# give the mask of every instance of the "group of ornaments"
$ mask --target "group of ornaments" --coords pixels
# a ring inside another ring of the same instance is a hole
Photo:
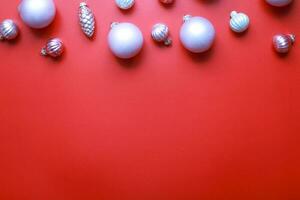
[[[201,53],[210,49],[215,39],[215,29],[213,25],[207,18],[187,15],[182,18],[184,22],[180,30],[180,40],[186,49],[194,53]],[[108,37],[108,43],[111,50],[115,56],[125,59],[131,58],[137,55],[142,48],[144,39],[142,33],[138,27],[131,23],[123,23],[113,22]],[[23,22],[30,27],[36,29],[41,29],[47,27],[54,20],[56,12],[56,8],[53,0],[22,0],[19,6],[19,13]],[[84,34],[89,38],[93,37],[95,29],[95,18],[93,12],[83,1],[79,6],[79,23]],[[247,30],[250,22],[249,18],[246,14],[233,11],[230,15],[230,27],[232,31],[239,33],[243,32]],[[294,34],[278,34],[273,37],[273,44],[276,51],[280,53],[287,53],[290,49],[295,40]],[[41,49],[41,54],[46,56],[57,57],[63,53],[64,47],[62,40],[58,38],[54,38],[47,41],[46,45]],[[16,24],[11,19],[7,19],[0,23],[0,40],[11,40],[16,38],[19,30]],[[153,26],[151,36],[156,41],[169,45],[173,42],[169,37],[169,29],[167,25],[162,23],[158,23]],[[116,5],[121,9],[126,10],[131,8],[134,4],[136,0],[115,0]],[[281,7],[290,4],[293,0],[264,0],[272,6]],[[171,4],[175,0],[158,0],[164,4]]]

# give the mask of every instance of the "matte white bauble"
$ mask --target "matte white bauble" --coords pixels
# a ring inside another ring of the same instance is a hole
[[[266,2],[273,6],[280,7],[285,6],[291,3],[293,1],[291,0],[266,0]]]
[[[135,25],[131,23],[113,23],[111,27],[111,29],[108,36],[108,43],[110,48],[114,55],[120,58],[127,59],[131,58],[137,55],[141,50],[143,45],[143,41],[144,41],[142,33],[139,28]]]
[[[54,19],[56,12],[55,4],[54,4],[53,0],[22,0],[21,4],[19,6],[19,12],[22,19],[25,24],[32,28],[39,29],[47,27]]]
[[[210,21],[205,18],[201,17],[194,17],[187,15],[188,16],[184,16],[184,23],[181,28],[180,33],[180,39],[184,47],[190,51],[194,53],[201,53],[206,51],[210,49],[215,39],[215,31],[214,27]]]

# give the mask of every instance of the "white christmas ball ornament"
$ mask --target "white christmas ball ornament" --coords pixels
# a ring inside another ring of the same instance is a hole
[[[54,19],[56,12],[55,4],[54,4],[53,0],[22,0],[21,4],[19,6],[19,12],[22,19],[25,24],[32,28],[39,29],[47,27]]]
[[[121,9],[126,10],[130,9],[135,4],[135,0],[115,0],[116,5]]]
[[[187,16],[184,16],[184,23],[181,28],[180,33],[180,39],[184,47],[190,51],[194,53],[201,53],[206,51],[210,49],[215,39],[215,31],[214,27],[210,21],[205,18],[201,17],[193,17],[189,15],[185,15]]]
[[[293,1],[291,0],[266,0],[267,3],[273,6],[280,7],[286,6],[287,5],[291,3]]]
[[[111,25],[111,29],[108,36],[108,43],[110,48],[114,55],[120,58],[127,59],[131,58],[137,55],[141,50],[143,45],[143,41],[144,41],[142,33],[139,28],[135,25],[131,23],[114,23]]]
[[[230,17],[231,15],[230,23],[230,27],[232,30],[233,31],[239,33],[246,31],[248,29],[250,21],[248,16],[246,14],[242,13],[237,13],[236,11],[232,11]]]

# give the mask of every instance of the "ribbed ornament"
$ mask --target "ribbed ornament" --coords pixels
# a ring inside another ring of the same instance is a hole
[[[273,45],[275,50],[279,53],[288,53],[296,39],[295,35],[291,34],[278,34],[273,37]]]
[[[94,15],[92,11],[87,5],[85,2],[81,2],[79,6],[79,22],[82,30],[86,36],[90,38],[94,35],[95,27],[95,19]]]
[[[134,5],[135,1],[136,0],[115,0],[115,2],[119,8],[125,10],[129,9]]]
[[[14,21],[10,19],[7,19],[3,21],[0,24],[0,40],[10,40],[15,39],[18,35],[19,31],[17,26],[14,22]]]
[[[46,44],[42,49],[41,51],[41,55],[45,56],[49,55],[48,56],[54,57],[54,58],[59,56],[63,53],[64,49],[64,46],[62,41],[58,38],[54,38],[49,40],[48,40]]]
[[[230,15],[231,17],[230,22],[230,26],[232,30],[233,31],[239,33],[246,31],[248,29],[250,22],[249,18],[246,14],[242,13],[239,13],[235,11],[232,11]]]
[[[164,42],[164,44],[168,46],[171,45],[172,41],[169,37],[169,29],[167,25],[160,23],[158,23],[153,26],[151,35],[154,41],[155,40],[157,42]]]

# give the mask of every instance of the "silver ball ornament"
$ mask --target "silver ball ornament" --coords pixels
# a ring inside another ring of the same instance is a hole
[[[158,42],[162,42],[167,46],[171,45],[172,41],[169,37],[169,29],[167,25],[160,23],[156,24],[155,24],[152,29],[151,35],[154,41]]]
[[[139,28],[135,25],[131,23],[112,23],[110,31],[108,35],[108,43],[111,50],[115,56],[124,59],[128,59],[133,57],[137,55],[141,50],[144,42],[143,35]]]
[[[193,17],[189,15],[187,15],[183,18],[184,22],[180,31],[180,39],[184,47],[188,50],[194,53],[201,53],[206,51],[210,49],[215,39],[215,29],[211,22],[207,19],[202,17]]]
[[[273,37],[273,45],[275,50],[279,53],[288,53],[296,39],[295,35],[291,34],[278,34]]]
[[[32,28],[39,29],[44,28],[51,24],[55,17],[56,12],[56,8],[54,3],[53,0],[22,0],[22,1],[19,6],[19,13],[21,17],[21,18],[25,24]]]
[[[115,0],[116,5],[121,9],[126,10],[131,8],[135,4],[135,0]]]
[[[248,29],[250,22],[249,18],[246,14],[242,13],[239,13],[235,11],[232,11],[230,15],[231,19],[230,20],[230,27],[232,31],[239,33],[246,31]]]
[[[0,23],[0,40],[12,40],[16,38],[18,36],[19,30],[17,26],[14,22],[14,21],[10,19],[6,19]]]
[[[64,45],[61,39],[57,38],[54,38],[47,41],[45,46],[43,47],[41,51],[41,55],[46,56],[50,56],[55,58],[61,56],[64,51]]]
[[[266,0],[267,3],[273,6],[277,7],[281,7],[286,6],[292,2],[294,0]]]

